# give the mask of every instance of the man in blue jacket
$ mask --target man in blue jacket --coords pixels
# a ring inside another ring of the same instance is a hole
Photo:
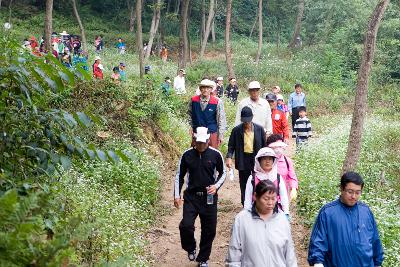
[[[308,257],[308,261],[311,266],[320,267],[372,267],[381,266],[383,261],[383,250],[374,216],[367,205],[359,201],[362,191],[364,183],[362,178],[358,173],[352,172],[346,172],[341,178],[340,187],[341,193],[339,199],[325,205],[321,209],[315,223],[311,236]]]

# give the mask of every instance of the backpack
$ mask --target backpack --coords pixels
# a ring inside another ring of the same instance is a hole
[[[252,176],[252,178],[251,183],[253,187],[253,195],[254,197],[255,188],[257,184],[258,184],[260,180],[255,176],[255,172],[253,170],[251,174]],[[277,199],[280,195],[280,177],[281,177],[278,173],[277,176],[277,183],[278,181],[277,190]],[[282,211],[283,211],[283,208],[280,202],[278,200],[275,206],[274,211],[274,212],[278,212],[278,208],[279,209]],[[285,156],[285,160],[288,166],[288,163]],[[254,199],[253,200],[254,202]]]

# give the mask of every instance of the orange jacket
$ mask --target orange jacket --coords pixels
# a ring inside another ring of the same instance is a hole
[[[271,112],[272,118],[273,134],[281,134],[285,140],[289,139],[289,127],[287,119],[284,112],[281,111],[276,109],[272,109]]]

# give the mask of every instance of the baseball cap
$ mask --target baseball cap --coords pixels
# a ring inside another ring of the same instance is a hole
[[[241,122],[251,122],[253,118],[253,113],[250,107],[246,106],[242,108],[241,113]]]
[[[248,88],[249,90],[254,89],[260,89],[261,87],[260,83],[257,81],[253,81],[249,83]]]
[[[197,127],[196,129],[196,133],[194,133],[194,137],[196,138],[196,142],[199,142],[206,143],[210,136],[210,134],[208,134],[208,128],[204,127]]]

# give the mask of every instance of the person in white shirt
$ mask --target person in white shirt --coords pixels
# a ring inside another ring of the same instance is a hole
[[[235,122],[235,127],[241,123],[240,118],[241,111],[243,107],[247,106],[251,108],[253,113],[253,122],[262,126],[267,136],[272,134],[272,128],[271,109],[268,103],[264,98],[260,98],[260,89],[261,87],[259,81],[253,81],[249,83],[248,88],[249,97],[242,99],[239,104],[237,110]]]
[[[184,75],[186,74],[184,69],[180,69],[177,76],[174,78],[174,82],[173,87],[177,95],[179,95],[186,94],[185,83],[185,79]]]

